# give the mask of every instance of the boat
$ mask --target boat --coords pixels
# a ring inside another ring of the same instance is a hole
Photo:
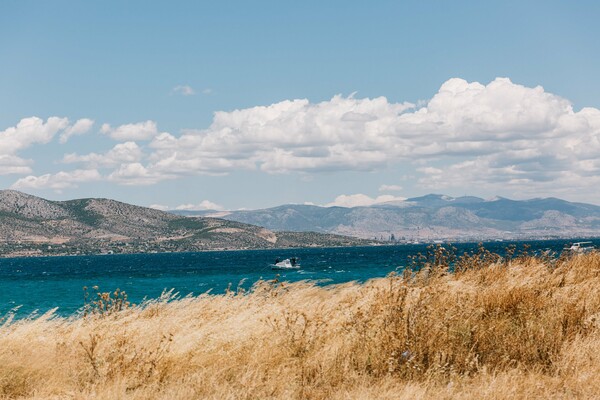
[[[586,253],[590,252],[594,249],[594,245],[593,247],[592,242],[588,241],[589,242],[576,242],[574,243],[569,247],[565,249],[574,253]]]
[[[290,259],[285,259],[281,261],[276,261],[276,263],[271,265],[272,270],[273,269],[280,270],[291,270],[298,269],[301,267],[300,266],[297,262],[297,258],[294,258]]]

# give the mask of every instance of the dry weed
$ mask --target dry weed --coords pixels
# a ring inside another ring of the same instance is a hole
[[[544,255],[536,257],[514,251],[502,258],[483,249],[458,257],[443,248],[437,247],[415,258],[411,268],[404,273],[370,281],[322,287],[308,283],[260,282],[249,291],[230,290],[225,294],[174,299],[170,292],[158,300],[134,307],[121,291],[97,296],[80,317],[65,319],[49,314],[30,319],[5,321],[0,327],[0,398],[143,399],[267,399],[271,398],[302,399],[470,398],[474,399],[579,398],[600,398],[600,355],[600,254],[594,253],[556,259]]]

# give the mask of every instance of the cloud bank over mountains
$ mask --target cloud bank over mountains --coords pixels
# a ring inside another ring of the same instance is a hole
[[[371,99],[337,95],[327,101],[312,103],[305,99],[287,100],[269,105],[230,111],[217,111],[208,129],[188,130],[178,133],[160,131],[156,121],[135,122],[115,127],[103,122],[99,131],[92,133],[93,119],[84,118],[72,123],[66,118],[27,118],[0,132],[0,174],[17,176],[13,188],[30,189],[72,187],[86,180],[103,180],[122,185],[152,185],[164,180],[199,174],[219,175],[241,170],[250,170],[273,174],[299,173],[306,174],[341,171],[377,171],[400,166],[417,186],[430,189],[479,187],[491,190],[511,188],[526,194],[546,193],[558,195],[575,190],[592,193],[600,181],[600,110],[589,107],[576,111],[568,100],[547,92],[540,86],[528,87],[513,83],[508,78],[498,78],[486,85],[454,78],[443,83],[438,92],[422,107],[408,102],[395,103],[381,97]],[[118,142],[107,152],[88,151],[57,153],[55,159],[64,166],[63,171],[48,174],[20,154],[27,148],[46,145],[54,140],[63,144],[84,133],[100,135]],[[392,185],[382,191],[398,190],[399,185]],[[352,202],[373,200],[353,198]],[[340,198],[335,201],[341,203],[349,199]]]

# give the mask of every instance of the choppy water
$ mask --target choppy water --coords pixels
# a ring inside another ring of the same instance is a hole
[[[322,284],[329,284],[353,281],[363,281],[376,277],[383,277],[393,271],[401,271],[407,263],[407,257],[424,251],[427,245],[400,245],[371,247],[290,249],[286,250],[260,250],[156,254],[23,258],[0,259],[0,317],[19,305],[17,317],[26,316],[35,311],[41,313],[58,306],[58,314],[71,315],[83,306],[83,287],[99,286],[101,291],[110,291],[119,288],[127,292],[131,301],[137,303],[146,298],[156,298],[165,290],[173,289],[183,295],[192,294],[197,295],[210,291],[215,294],[223,293],[230,284],[235,288],[242,281],[246,289],[259,279],[273,279],[279,274],[279,279],[288,281],[315,280]],[[292,271],[272,271],[269,266],[277,258],[288,258],[293,256],[300,257],[301,269]],[[523,244],[529,244],[532,250],[550,249],[560,252],[569,241],[555,241],[511,242],[521,248]],[[510,242],[484,244],[489,251],[502,252]],[[476,244],[456,244],[459,254],[474,249]],[[599,239],[593,241],[597,248],[600,244]]]

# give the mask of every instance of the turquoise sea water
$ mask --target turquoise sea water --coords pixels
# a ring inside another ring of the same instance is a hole
[[[112,291],[119,288],[127,292],[131,301],[137,304],[145,298],[156,298],[165,290],[173,289],[181,295],[205,293],[210,290],[214,294],[223,294],[230,283],[234,289],[241,281],[246,289],[259,279],[273,279],[279,274],[279,279],[287,281],[313,280],[325,285],[353,281],[363,281],[377,277],[383,277],[393,271],[401,271],[407,263],[407,257],[424,251],[427,245],[400,245],[392,246],[274,250],[220,251],[209,252],[88,256],[14,258],[0,259],[0,318],[18,306],[17,317],[24,317],[33,312],[41,313],[58,306],[58,314],[66,316],[76,313],[83,305],[83,287],[99,286],[101,291]],[[530,245],[532,251],[550,250],[561,251],[566,244],[575,241],[556,241],[510,242],[486,243],[485,247],[491,251],[502,252],[510,244],[516,244],[520,249],[524,243]],[[293,256],[300,257],[301,269],[292,271],[272,271],[269,266],[277,258],[288,258]],[[475,249],[477,244],[457,244],[458,254]],[[593,242],[600,247],[600,238]]]

